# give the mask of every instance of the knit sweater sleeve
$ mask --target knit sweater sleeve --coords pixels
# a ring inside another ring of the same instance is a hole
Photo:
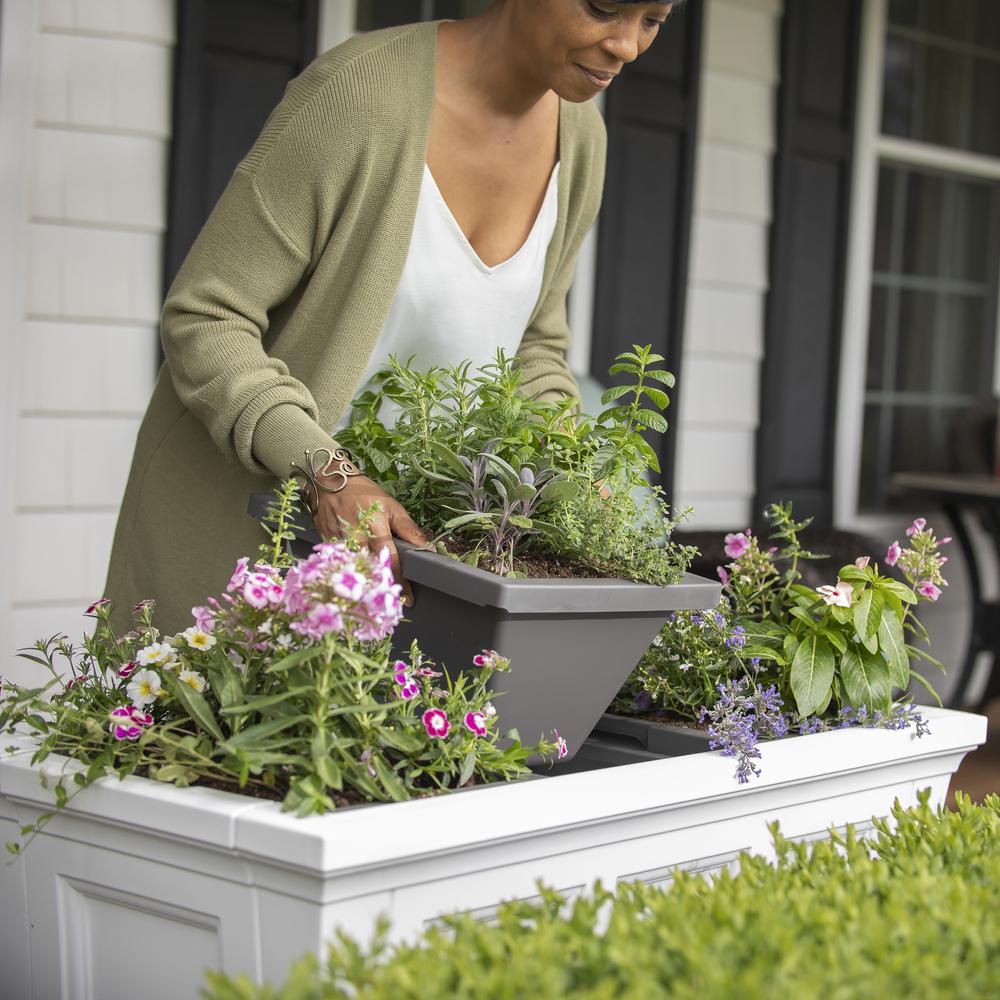
[[[567,219],[563,252],[547,294],[536,310],[522,340],[515,360],[522,375],[521,387],[524,393],[537,399],[552,401],[568,396],[579,400],[579,387],[565,357],[571,340],[567,314],[567,297],[573,277],[580,245],[596,219],[600,206],[604,179],[606,136],[602,117],[591,104],[582,110],[579,134],[574,145],[569,197],[570,213]]]
[[[319,407],[307,385],[291,374],[287,363],[266,350],[270,313],[292,296],[311,271],[350,192],[378,88],[367,87],[372,38],[347,43],[321,57],[293,82],[235,173],[188,254],[168,294],[163,311],[161,330],[167,364],[179,399],[200,418],[222,452],[252,472],[287,477],[292,461],[302,462],[304,449],[336,448],[336,442],[319,423]]]
[[[241,166],[235,173],[189,253],[166,299],[162,320],[162,336],[167,364],[180,400],[202,420],[219,449],[251,471],[286,476],[292,460],[301,459],[303,448],[335,447],[333,439],[319,426],[317,406],[306,386],[290,375],[287,364],[267,353],[262,343],[269,326],[268,311],[292,294],[310,263],[309,255],[278,227],[253,175]]]

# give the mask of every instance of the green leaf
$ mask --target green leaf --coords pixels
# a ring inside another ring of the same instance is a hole
[[[239,715],[244,715],[280,704],[300,695],[305,694],[314,690],[313,685],[300,685],[271,695],[258,697],[254,696],[248,697],[245,702],[222,709],[220,713],[224,716]]]
[[[270,673],[277,673],[287,671],[301,664],[320,657],[323,653],[323,646],[316,646],[292,652],[269,666],[265,672]]]
[[[841,673],[848,699],[853,706],[858,707],[864,705],[871,711],[889,707],[891,688],[887,665],[880,656],[851,649],[841,659]]]
[[[635,415],[635,422],[641,426],[646,427],[657,432],[662,433],[666,431],[668,426],[668,422],[661,414],[649,409],[639,409]]]
[[[261,722],[247,728],[226,740],[221,746],[223,750],[231,752],[235,750],[250,747],[257,742],[281,732],[307,719],[306,715],[296,714],[282,716]]]
[[[460,786],[464,785],[473,775],[477,758],[476,750],[474,746],[466,755],[463,761],[458,780]]]
[[[313,762],[316,772],[328,787],[338,790],[342,790],[343,786],[343,774],[340,768],[331,757],[326,756],[313,757]]]
[[[172,692],[185,708],[191,718],[204,730],[212,735],[217,741],[222,742],[225,738],[208,702],[202,695],[183,682],[175,680],[170,686],[174,688]]]
[[[525,502],[533,499],[537,491],[531,483],[526,484],[520,484],[509,491],[509,498],[513,501]]]
[[[192,769],[184,765],[174,763],[165,765],[156,769],[154,776],[155,780],[168,783],[180,781],[193,777],[195,773]]]
[[[800,716],[806,717],[820,710],[828,702],[835,666],[834,656],[828,640],[814,633],[803,640],[796,651],[792,664],[790,675],[790,682]]]
[[[671,372],[661,369],[647,369],[644,373],[644,378],[656,380],[672,388],[675,384],[675,377]]]
[[[895,613],[884,615],[880,623],[878,633],[879,647],[888,667],[888,675],[893,688],[905,689],[908,685],[910,674],[909,658],[907,653],[902,623]]]
[[[414,733],[403,730],[384,727],[378,730],[378,739],[381,745],[388,746],[407,754],[419,752],[425,746],[425,741]]]
[[[640,436],[636,442],[636,446],[641,456],[645,459],[647,466],[655,472],[660,472],[660,466],[658,456],[650,444],[645,439]]]
[[[410,795],[402,782],[392,769],[385,763],[380,754],[372,754],[370,762],[385,790],[395,801],[403,801],[409,799]]]
[[[868,575],[865,571],[858,568],[854,564],[850,564],[841,568],[838,573],[838,579],[846,581],[851,581],[866,582],[868,579]]]
[[[450,530],[473,522],[477,522],[485,524],[491,523],[491,519],[489,515],[481,512],[473,512],[459,515],[445,522],[443,526],[443,530]]]
[[[805,624],[808,628],[813,629],[817,628],[817,623],[809,613],[802,608],[793,606],[789,610],[789,614]]]
[[[613,375],[622,373],[635,374],[639,374],[641,369],[637,364],[617,362],[609,367],[608,374]],[[638,361],[635,355],[629,354],[618,355],[619,358],[631,358]]]
[[[633,387],[626,385],[613,386],[602,393],[601,398],[602,405],[606,405],[621,397],[627,393],[633,391]]]
[[[579,483],[569,480],[552,480],[543,486],[540,492],[541,498],[547,502],[561,502],[569,500],[578,495],[580,491]]]
[[[889,578],[879,578],[875,585],[881,590],[894,595],[902,601],[909,604],[916,604],[918,601],[917,596],[911,588],[900,582]]]
[[[534,523],[531,518],[515,514],[511,514],[508,518],[509,523],[526,530],[530,530],[534,527]]]
[[[877,636],[884,608],[884,597],[879,591],[873,588],[866,588],[853,608],[853,619],[856,630],[866,645],[870,648],[868,641]]]
[[[661,410],[667,408],[670,402],[669,396],[662,390],[648,386],[644,386],[642,392]]]
[[[832,646],[841,654],[845,653],[847,649],[847,642],[843,636],[834,629],[825,628],[820,630],[822,634],[830,641]]]

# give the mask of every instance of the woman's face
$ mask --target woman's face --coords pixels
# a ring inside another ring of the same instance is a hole
[[[518,0],[516,13],[520,37],[524,38],[533,73],[537,73],[541,83],[566,100],[579,103],[590,99],[609,86],[625,64],[633,61],[650,46],[671,11],[672,2],[617,3],[612,0]]]

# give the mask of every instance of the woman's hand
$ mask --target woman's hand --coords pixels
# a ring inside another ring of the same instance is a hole
[[[343,489],[332,493],[319,491],[318,502],[315,506],[314,523],[321,537],[326,540],[341,537],[343,524],[356,525],[359,519],[359,513],[378,502],[382,510],[375,513],[370,522],[369,547],[376,554],[384,546],[390,550],[393,576],[403,586],[403,601],[410,607],[413,603],[413,593],[409,583],[401,575],[400,559],[393,540],[393,536],[416,545],[426,545],[429,541],[400,503],[364,474],[350,477]],[[319,475],[316,479],[323,485],[326,477]],[[331,477],[330,485],[336,484]]]

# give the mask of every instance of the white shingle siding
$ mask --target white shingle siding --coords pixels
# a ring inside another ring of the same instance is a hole
[[[730,528],[749,524],[754,486],[754,447],[759,415],[759,365],[763,349],[764,304],[768,286],[768,251],[779,60],[781,0],[707,0],[706,7],[685,343],[681,375],[676,485],[678,506],[694,506],[693,527]]]
[[[171,112],[174,0],[40,0],[35,6],[29,126],[26,133],[21,252],[24,256],[16,339],[13,423],[13,483],[4,520],[12,540],[8,633],[3,635],[4,671],[9,673],[7,650],[60,630],[77,639],[84,624],[79,610],[99,595],[138,424],[150,394],[155,373]]]

